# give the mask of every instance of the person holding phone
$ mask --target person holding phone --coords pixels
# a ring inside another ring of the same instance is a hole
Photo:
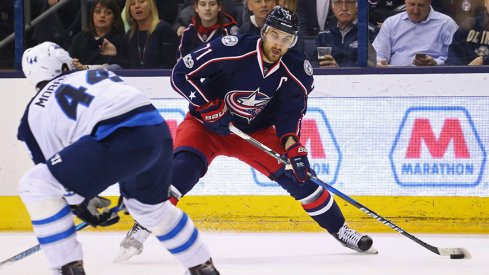
[[[121,12],[116,0],[95,0],[90,13],[90,18],[88,30],[81,32],[75,36],[69,50],[70,55],[73,57],[73,66],[78,70],[101,68],[117,69],[121,67],[121,53],[126,46],[126,41],[123,23],[121,16]],[[112,54],[107,51],[105,46],[109,41],[119,49],[119,54]]]
[[[418,66],[433,66],[437,65],[437,63],[433,58],[433,57],[427,54],[420,52],[419,52],[415,54],[415,57],[412,64]]]
[[[377,53],[377,66],[427,66],[444,65],[447,58],[449,45],[451,44],[452,38],[458,27],[454,20],[448,16],[434,10],[431,6],[431,0],[405,0],[406,7],[406,11],[397,14],[386,19],[382,25],[379,33],[373,42],[373,46]]]

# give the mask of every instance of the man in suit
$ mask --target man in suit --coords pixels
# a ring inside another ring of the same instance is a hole
[[[331,19],[330,4],[330,0],[301,0],[300,4],[297,11],[299,17],[300,23],[300,29],[303,36],[316,36],[320,31],[324,31],[328,26],[331,20],[335,21],[334,20],[334,15]]]

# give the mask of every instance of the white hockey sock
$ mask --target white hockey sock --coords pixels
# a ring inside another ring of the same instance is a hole
[[[64,264],[82,259],[82,251],[80,243],[76,240],[76,232],[70,207],[65,203],[63,199],[51,199],[35,203],[25,203],[31,217],[34,232],[45,255],[47,256],[50,268],[57,268],[63,266]]]
[[[162,225],[152,229],[158,239],[167,249],[171,253],[186,267],[192,267],[205,262],[210,258],[210,254],[207,249],[204,243],[202,242],[197,229],[190,218],[183,212],[179,208],[174,208],[180,211],[179,219],[175,219],[171,222],[172,226],[165,225],[166,229],[162,230]]]
[[[133,199],[125,200],[125,204],[138,223],[147,228],[155,235],[165,248],[177,258],[185,267],[189,268],[206,262],[210,257],[210,253],[200,237],[199,233],[192,220],[182,211],[173,205],[169,201],[156,205],[145,205],[137,201]]]
[[[82,247],[76,239],[76,232],[70,207],[62,197],[64,189],[50,173],[45,164],[38,164],[27,172],[20,181],[19,188],[19,193],[30,215],[34,231],[43,251],[47,257],[50,268],[58,268],[69,262],[80,260],[82,259]]]

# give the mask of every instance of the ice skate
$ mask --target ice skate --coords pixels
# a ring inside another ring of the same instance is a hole
[[[78,261],[74,261],[64,265],[60,268],[54,269],[53,272],[54,275],[83,275],[87,274],[85,273],[82,260]]]
[[[131,229],[127,234],[125,238],[121,241],[120,246],[119,254],[114,261],[117,262],[122,262],[127,260],[134,256],[142,253],[144,247],[143,243],[148,237],[151,233],[146,229],[140,225],[136,221],[134,225]]]
[[[217,270],[213,264],[212,259],[210,259],[204,263],[194,267],[190,268],[189,269],[185,274],[186,275],[218,275],[220,274]]]
[[[332,235],[341,243],[345,246],[354,250],[361,253],[376,254],[379,252],[372,246],[373,241],[368,235],[364,235],[354,230],[349,228],[345,223],[340,229],[338,233]]]

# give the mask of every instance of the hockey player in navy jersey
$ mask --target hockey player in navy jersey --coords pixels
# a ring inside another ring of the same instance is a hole
[[[85,275],[82,258],[82,248],[76,237],[73,214],[93,226],[106,226],[116,223],[119,219],[116,213],[108,212],[110,201],[97,195],[118,181],[124,204],[133,217],[142,225],[148,228],[191,274],[220,274],[213,265],[208,251],[192,221],[186,214],[169,202],[168,197],[171,176],[172,140],[168,126],[147,97],[133,87],[126,85],[120,77],[106,70],[93,70],[70,72],[72,61],[67,52],[52,42],[46,42],[25,51],[22,60],[23,71],[27,79],[36,86],[37,93],[28,104],[19,127],[18,138],[27,144],[36,165],[25,173],[20,182],[19,193],[29,213],[35,234],[54,274]]]
[[[318,224],[329,232],[342,244],[361,253],[378,253],[372,246],[372,239],[348,227],[340,209],[329,192],[311,181],[308,177],[308,172],[314,173],[310,167],[306,149],[300,140],[301,121],[307,109],[308,94],[313,90],[313,71],[311,65],[300,52],[291,49],[297,40],[298,20],[295,13],[280,7],[275,7],[267,18],[260,36],[225,36],[197,49],[179,60],[172,72],[171,83],[174,89],[189,101],[189,112],[177,130],[173,165],[172,200],[176,201],[191,190],[205,173],[215,157],[221,155],[238,158],[278,183],[292,196],[301,203],[302,207]],[[284,166],[271,157],[230,132],[228,127],[230,123],[274,150],[287,155],[294,170],[285,170]],[[121,244],[121,254],[128,258],[132,255],[125,252],[131,250],[138,254],[142,249],[142,242],[147,234],[136,224]]]

